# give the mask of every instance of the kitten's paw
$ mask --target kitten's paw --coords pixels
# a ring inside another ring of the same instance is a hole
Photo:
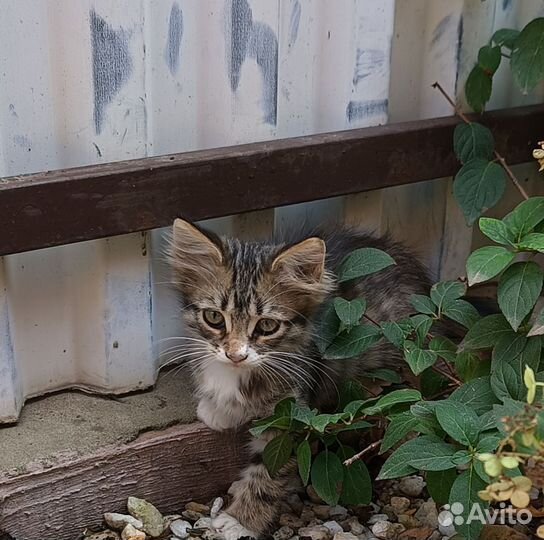
[[[256,539],[259,535],[249,530],[239,523],[237,519],[223,511],[222,513],[212,520],[212,526],[216,531],[225,540],[237,540],[241,538],[248,537]]]

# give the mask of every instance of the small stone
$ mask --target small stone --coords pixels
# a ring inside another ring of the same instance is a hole
[[[352,517],[348,520],[347,524],[350,530],[350,532],[357,536],[363,534],[364,530],[365,532],[365,527],[360,523],[357,517]]]
[[[182,512],[182,516],[187,519],[191,521],[196,521],[202,517],[204,517],[203,513],[192,511],[194,510],[186,510]]]
[[[338,522],[334,521],[328,521],[323,523],[323,527],[324,525],[329,530],[332,535],[334,535],[337,533],[343,533],[344,531],[342,527]]]
[[[455,527],[456,526],[452,523],[445,525],[439,522],[438,526],[438,530],[441,535],[448,536],[446,537],[454,536],[456,532]]]
[[[139,520],[130,515],[128,515],[117,513],[104,513],[104,519],[107,525],[113,529],[118,530],[123,530],[130,523],[134,528],[139,529],[143,529],[143,523]]]
[[[375,514],[369,518],[367,522],[367,525],[373,525],[379,522],[388,521],[389,517],[385,514]]]
[[[212,527],[212,518],[204,517],[198,520],[194,523],[193,528],[202,529],[211,529]]]
[[[294,533],[293,529],[287,526],[282,526],[281,528],[276,531],[273,535],[274,540],[288,540],[293,537]]]
[[[317,526],[305,527],[299,529],[298,534],[301,537],[310,538],[313,540],[330,540],[331,535],[328,529],[322,525],[315,525]]]
[[[129,497],[127,505],[128,510],[131,515],[142,522],[143,524],[142,530],[150,536],[154,538],[161,535],[165,528],[164,520],[162,515],[155,506],[145,500],[134,497]]]
[[[385,514],[388,516],[388,520],[391,521],[396,521],[397,516],[393,508],[390,504],[386,504],[381,508],[381,513]]]
[[[422,492],[426,484],[424,480],[421,476],[413,476],[407,477],[401,479],[399,483],[399,488],[402,493],[411,497],[418,497]]]
[[[304,505],[298,494],[294,493],[293,493],[288,496],[287,501],[287,502],[291,508],[292,511],[299,515],[302,511],[304,507]]]
[[[223,536],[212,529],[207,529],[207,530],[203,532],[200,536],[203,540],[223,540]],[[194,537],[197,538],[199,537]]]
[[[414,517],[419,520],[422,525],[430,527],[432,529],[438,528],[438,513],[436,505],[432,499],[427,500],[429,501],[424,502],[416,512]]]
[[[506,525],[494,525],[486,524],[483,529],[480,536],[481,540],[529,540],[529,537],[523,533],[515,530],[515,529]]]
[[[421,526],[421,523],[413,516],[405,514],[400,514],[397,519],[398,519],[399,524],[400,523],[408,529],[416,528]]]
[[[410,501],[408,498],[404,497],[392,496],[390,502],[391,506],[396,515],[402,514],[409,509],[410,505]]]
[[[121,537],[118,533],[110,530],[103,531],[84,536],[85,540],[120,540]]]
[[[184,520],[179,519],[170,523],[170,530],[176,537],[180,539],[186,539],[189,535],[188,529],[192,529],[192,525],[188,522]]]
[[[168,515],[164,516],[163,521],[164,519],[165,529],[166,529],[169,527],[170,523],[174,522],[173,521],[181,519],[183,517],[179,514],[171,514],[173,515]]]
[[[442,536],[440,532],[438,531],[434,531],[429,537],[427,540],[441,540],[442,538]],[[447,538],[449,539],[449,535]]]
[[[334,535],[334,536],[333,540],[358,540],[357,536],[351,533],[347,532],[339,532]]]
[[[395,524],[387,521],[379,521],[372,526],[372,532],[378,539],[385,540],[393,540],[397,539],[399,534],[404,531],[404,527],[400,524],[396,523]]]
[[[323,525],[324,521],[320,519],[317,518],[313,518],[307,525],[309,527],[311,527],[319,525]]]
[[[185,510],[197,512],[203,514],[209,514],[210,510],[209,506],[192,501],[192,502],[187,503],[185,506]]]
[[[130,524],[127,524],[123,530],[121,534],[122,540],[146,540],[146,533],[142,531],[137,529]]]
[[[347,516],[348,512],[348,510],[344,507],[340,505],[336,505],[336,506],[331,507],[329,512],[330,516],[336,517],[340,517],[341,518]]]
[[[210,512],[210,516],[213,520],[218,515],[224,504],[224,500],[220,497],[218,497],[213,501],[212,506]]]
[[[311,508],[307,507],[304,507],[300,515],[300,519],[305,523],[307,523],[316,517],[315,516],[315,515]]]
[[[329,518],[331,514],[331,507],[327,505],[314,505],[312,509],[316,517],[320,518],[325,520]]]
[[[300,528],[304,526],[305,522],[297,516],[292,514],[285,513],[280,515],[279,522],[280,526],[286,526],[290,527],[295,530]]]
[[[311,484],[307,487],[306,491],[309,498],[312,502],[317,504],[321,504],[324,502],[317,493]]]

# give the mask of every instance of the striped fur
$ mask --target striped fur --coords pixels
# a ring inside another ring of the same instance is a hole
[[[382,342],[356,360],[330,362],[321,358],[313,344],[314,322],[325,302],[337,293],[348,299],[364,297],[367,302],[367,314],[374,321],[398,320],[411,314],[410,295],[428,293],[429,281],[425,270],[409,251],[386,238],[377,238],[355,230],[336,228],[299,233],[265,242],[249,242],[220,238],[182,220],[175,220],[170,258],[177,284],[185,305],[183,315],[189,334],[184,354],[194,373],[199,400],[198,417],[213,429],[221,430],[240,427],[253,419],[271,414],[276,402],[290,395],[323,409],[335,401],[337,383],[379,367],[399,367],[402,361],[397,350]],[[233,502],[216,524],[228,540],[247,535],[258,536],[268,531],[275,520],[280,500],[284,497],[288,479],[297,472],[291,463],[275,478],[270,478],[263,464],[256,460],[233,487]],[[378,273],[355,281],[339,284],[333,278],[343,258],[352,251],[362,247],[379,248],[389,253],[398,263]],[[263,319],[270,320],[277,331],[266,335],[261,330]],[[220,329],[209,325],[210,312],[212,318],[222,321]],[[256,450],[263,446],[256,440]]]

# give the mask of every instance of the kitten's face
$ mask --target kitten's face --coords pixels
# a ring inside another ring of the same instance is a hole
[[[171,260],[176,276],[176,282],[185,302],[184,317],[186,323],[192,331],[194,352],[196,363],[215,361],[240,369],[250,369],[270,363],[289,365],[289,355],[303,351],[311,337],[311,318],[332,287],[332,281],[324,270],[325,250],[324,242],[316,237],[287,248],[256,243],[244,243],[234,240],[223,240],[203,232],[185,221],[175,220]]]

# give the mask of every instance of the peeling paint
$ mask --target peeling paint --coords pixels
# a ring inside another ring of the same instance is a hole
[[[232,92],[237,90],[240,80],[242,66],[247,57],[253,58],[261,70],[263,81],[263,96],[264,122],[275,125],[277,121],[278,56],[278,42],[275,34],[268,24],[253,21],[252,11],[247,0],[232,0],[230,6],[230,26],[227,33],[228,67]]]
[[[502,0],[502,10],[504,11],[509,10],[512,6],[512,0]]]
[[[115,30],[101,17],[92,9],[90,13],[90,26],[92,49],[92,71],[94,90],[94,116],[95,130],[98,135],[102,131],[106,106],[110,103],[130,76],[133,69],[133,63],[129,51],[129,33],[123,29]]]
[[[388,111],[388,102],[387,98],[382,100],[352,101],[349,102],[346,111],[346,116],[349,122],[378,115],[386,115]]]
[[[164,54],[165,61],[172,75],[176,74],[179,68],[181,57],[181,43],[183,35],[183,12],[176,1],[172,6],[170,13],[169,19],[168,34]]]
[[[377,49],[366,49],[358,48],[356,55],[356,62],[353,79],[353,84],[356,85],[363,79],[377,72],[382,72],[386,66],[386,56],[383,50]]]

